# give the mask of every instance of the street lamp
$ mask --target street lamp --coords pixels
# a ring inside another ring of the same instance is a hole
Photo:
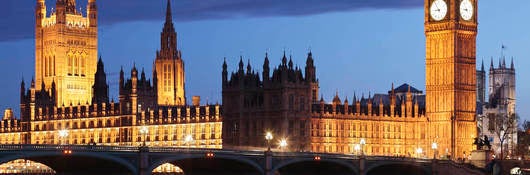
[[[287,146],[287,140],[284,138],[280,140],[279,145],[282,150],[283,150],[283,148]]]
[[[436,142],[433,142],[431,146],[431,147],[433,150],[433,159],[436,159],[438,146]]]
[[[361,148],[359,144],[355,144],[354,147],[355,153],[358,154],[360,152]]]
[[[148,133],[149,132],[147,127],[145,126],[141,126],[140,130],[139,131],[143,138],[143,146],[146,146],[146,137]]]
[[[192,136],[188,134],[188,136],[187,134],[184,140],[188,147],[189,148],[190,148],[190,144],[193,140],[193,137]]]
[[[65,143],[65,139],[69,134],[67,129],[62,129],[58,131],[58,133],[62,143],[63,144]]]
[[[423,153],[423,149],[422,148],[417,148],[416,150],[417,156],[419,159],[422,153]]]
[[[361,155],[365,156],[364,155],[364,146],[366,143],[365,139],[363,138],[361,138],[360,143]]]
[[[273,136],[271,132],[267,132],[265,136],[266,141],[267,139],[268,151],[272,150],[271,149],[270,141],[273,139]]]

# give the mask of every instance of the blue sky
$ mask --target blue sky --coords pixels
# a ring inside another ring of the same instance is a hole
[[[271,65],[278,65],[284,50],[292,55],[295,65],[304,66],[307,52],[309,48],[313,51],[321,92],[329,102],[337,90],[342,100],[346,95],[350,100],[353,94],[384,93],[390,89],[391,83],[397,84],[408,83],[421,90],[425,90],[425,40],[423,24],[424,20],[423,0],[375,0],[369,1],[313,0],[271,1],[229,0],[220,2],[211,0],[200,1],[184,0],[173,3],[174,21],[178,36],[178,46],[182,51],[185,62],[187,96],[200,95],[204,103],[207,99],[210,103],[221,102],[221,63],[226,56],[230,72],[235,70],[240,55],[244,56],[245,65],[249,59],[253,68],[261,71],[265,51],[269,50]],[[99,0],[98,4],[100,8],[99,51],[104,60],[113,99],[117,97],[118,71],[122,65],[128,73],[134,62],[139,67],[144,67],[149,77],[156,51],[159,47],[159,39],[165,13],[165,0],[160,2],[140,0],[122,1],[106,1]],[[514,57],[517,77],[517,109],[522,119],[530,120],[530,93],[523,91],[530,88],[530,82],[526,81],[530,72],[525,66],[530,66],[528,47],[530,43],[530,25],[526,21],[526,8],[530,6],[530,1],[522,0],[508,1],[479,1],[479,31],[477,39],[477,67],[483,58],[488,69],[491,56],[496,64],[500,56],[502,43],[506,46],[505,55],[509,58]],[[27,83],[34,74],[34,27],[34,1],[8,0],[0,13],[4,17],[0,23],[0,63],[0,72],[4,86],[0,94],[0,109],[11,107],[18,111],[20,81],[23,76]],[[48,8],[54,7],[54,2],[47,2]],[[78,2],[84,10],[86,1]]]

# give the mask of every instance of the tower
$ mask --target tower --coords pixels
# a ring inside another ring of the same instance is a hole
[[[69,104],[74,104],[90,102],[92,98],[91,88],[94,83],[94,75],[96,71],[97,55],[97,17],[96,0],[89,0],[88,3],[87,13],[88,17],[83,15],[80,11],[76,10],[76,0],[58,0],[56,3],[56,11],[48,14],[46,11],[45,0],[38,0],[36,7],[36,27],[35,32],[36,36],[35,45],[35,74],[36,84],[40,84],[44,83],[47,91],[55,80],[57,90],[56,105]],[[36,86],[37,90],[41,90],[41,86]]]
[[[107,103],[109,102],[108,91],[109,89],[106,78],[106,74],[104,70],[104,65],[102,60],[100,56],[97,65],[97,70],[95,75],[95,82],[93,86],[92,87],[92,91],[93,95],[92,102],[94,104]]]
[[[177,48],[177,44],[176,33],[173,25],[172,18],[170,1],[168,0],[167,3],[166,19],[161,36],[161,49],[157,53],[154,68],[156,71],[157,83],[158,105],[186,105],[185,92],[185,76],[184,63],[181,57],[181,52]]]
[[[437,142],[439,151],[441,155],[451,155],[452,158],[463,157],[470,154],[473,149],[473,140],[477,135],[475,111],[476,105],[476,47],[477,25],[477,0],[425,0],[425,24],[426,46],[426,114],[429,119],[428,125],[429,141]]]

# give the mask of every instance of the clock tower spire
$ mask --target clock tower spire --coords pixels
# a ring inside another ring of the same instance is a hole
[[[425,24],[426,46],[426,114],[429,119],[429,137],[425,144],[429,146],[429,142],[437,142],[441,154],[448,154],[455,158],[460,158],[470,154],[473,149],[473,139],[477,137],[476,120],[475,114],[476,106],[475,102],[476,98],[476,47],[477,25],[477,0],[425,0]]]

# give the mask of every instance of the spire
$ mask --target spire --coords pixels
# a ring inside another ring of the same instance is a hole
[[[355,103],[357,100],[356,93],[354,91],[353,102],[351,103]]]
[[[224,71],[228,70],[227,69],[226,57],[224,57],[223,66],[222,64],[223,70]]]
[[[503,55],[502,62],[502,68],[506,68],[505,59],[505,58]]]
[[[513,71],[514,67],[513,56],[511,59],[511,64],[510,69],[512,69]]]
[[[290,66],[288,67],[292,69],[293,67],[292,55],[290,55],[289,61],[288,65]]]
[[[251,70],[250,59],[248,59],[247,66],[247,74],[250,74],[252,69]]]
[[[242,60],[242,56],[240,56],[239,69],[241,71],[243,71],[244,64]]]
[[[263,66],[264,71],[269,69],[269,65],[268,52],[266,52],[266,53]]]
[[[166,15],[166,23],[172,23],[172,18],[171,7],[170,0],[167,0]]]

